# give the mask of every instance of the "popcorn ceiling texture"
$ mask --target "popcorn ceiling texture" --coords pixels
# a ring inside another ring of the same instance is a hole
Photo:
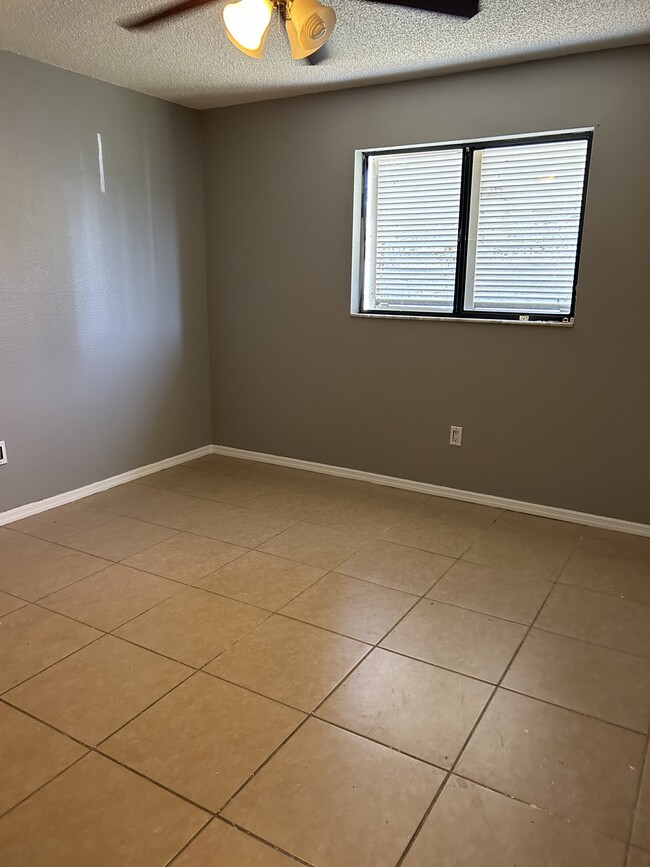
[[[239,52],[227,41],[221,17],[222,2],[201,9],[151,31],[135,34],[119,28],[116,22],[164,4],[168,0],[57,0],[0,0],[0,48],[193,108],[201,109],[408,78],[416,78],[469,68],[650,41],[650,4],[645,0],[482,0],[482,13],[468,22],[448,16],[354,0],[328,0],[337,11],[337,27],[329,45],[329,57],[317,67],[290,60],[286,35],[271,24],[264,58],[255,61]]]

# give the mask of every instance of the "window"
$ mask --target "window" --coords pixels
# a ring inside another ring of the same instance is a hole
[[[505,139],[357,152],[352,313],[569,323],[573,321],[580,241],[592,131],[577,131]]]

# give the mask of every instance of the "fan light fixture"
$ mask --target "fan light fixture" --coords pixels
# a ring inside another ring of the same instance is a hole
[[[258,58],[263,55],[265,41],[275,5],[278,7],[278,13],[284,20],[293,59],[305,58],[319,49],[327,40],[333,31],[336,19],[335,10],[315,0],[247,0],[239,0],[239,2],[227,4],[222,12],[228,37],[234,45],[247,55]]]

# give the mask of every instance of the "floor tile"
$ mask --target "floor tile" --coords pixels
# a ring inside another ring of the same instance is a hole
[[[32,605],[29,605],[5,616],[0,621],[0,658],[2,662],[0,669],[0,692],[7,690],[98,638],[100,633],[93,629],[68,618]]]
[[[118,636],[192,666],[201,667],[248,633],[268,616],[268,612],[194,588],[187,588],[116,630]]]
[[[650,852],[650,751],[646,757],[642,781],[637,808],[632,838],[634,845]]]
[[[454,561],[450,558],[417,549],[382,541],[371,542],[337,567],[337,572],[368,581],[418,595],[423,595],[452,565]]]
[[[274,844],[318,867],[394,867],[443,780],[443,772],[387,748],[311,718],[281,749],[225,809],[224,816]]]
[[[276,515],[241,507],[213,503],[209,505],[212,511],[192,528],[193,532],[236,545],[252,548],[260,545],[285,530],[293,524],[293,520]]]
[[[531,624],[552,588],[551,582],[514,571],[489,567],[463,560],[459,560],[427,594],[428,598],[470,609],[479,612],[526,624]]]
[[[139,483],[131,482],[95,494],[78,501],[81,505],[110,512],[115,515],[124,515],[127,510],[136,504],[150,502],[155,496],[156,492],[146,486]]]
[[[307,471],[294,468],[269,463],[253,462],[238,470],[238,476],[263,482],[272,485],[285,485],[303,481],[308,475]]]
[[[333,569],[359,549],[367,539],[363,534],[304,523],[299,523],[274,538],[261,548],[261,550],[324,569]]]
[[[435,602],[425,599],[420,602],[382,642],[382,647],[465,674],[495,683],[499,680],[516,651],[527,630],[524,626],[456,607]]]
[[[113,565],[40,600],[40,605],[104,631],[110,631],[181,590],[180,584],[118,564]]]
[[[163,657],[109,636],[104,636],[100,640],[70,656],[4,695],[5,700],[87,744],[97,744],[186,677],[191,672],[187,668]]]
[[[579,714],[500,689],[483,716],[456,768],[457,773],[474,781],[625,842],[629,832],[645,742],[643,736]]]
[[[246,467],[251,465],[255,462],[246,458],[238,458],[227,455],[211,454],[194,459],[183,464],[182,466],[203,469],[207,468],[211,470],[216,470],[220,472],[230,472],[236,474]]]
[[[624,598],[650,603],[650,566],[636,561],[581,551],[575,551],[559,578],[560,582]]]
[[[267,620],[246,637],[207,666],[207,671],[289,705],[310,712],[328,694],[369,650],[367,645],[299,621],[275,615]]]
[[[628,858],[627,867],[650,867],[650,851],[645,851],[636,847],[631,847]]]
[[[64,543],[71,548],[109,560],[119,561],[174,535],[177,531],[121,516],[115,516],[110,521],[67,537]]]
[[[537,627],[553,632],[581,639],[612,648],[641,656],[650,657],[650,607],[634,601],[626,600],[565,585],[556,585],[536,622]]]
[[[457,777],[451,777],[427,819],[403,863],[403,867],[468,867],[518,867],[621,867],[626,849],[623,844],[575,823],[569,823],[538,808],[512,799]]]
[[[331,505],[317,509],[309,515],[309,521],[316,524],[334,527],[340,529],[378,534],[402,520],[404,516],[403,511],[388,507],[372,502],[360,499],[345,505]]]
[[[0,777],[0,815],[36,790],[74,762],[86,752],[85,748],[43,724],[0,702],[0,766],[2,770]]]
[[[126,506],[123,510],[123,514],[127,517],[180,531],[190,529],[211,513],[211,504],[199,498],[176,492],[151,488],[145,488],[148,492],[148,496]]]
[[[138,569],[188,584],[193,584],[215,570],[245,553],[248,549],[202,536],[186,533],[180,533],[129,558],[124,563]]]
[[[0,618],[28,604],[25,600],[9,595],[0,591]]]
[[[485,529],[491,526],[502,513],[501,509],[444,497],[432,496],[418,509],[418,515],[425,516],[454,524],[464,524]]]
[[[0,848],[6,863],[12,867],[90,867],[114,867],[118,865],[136,865],[147,867],[166,864],[181,847],[198,831],[208,818],[207,814],[127,770],[96,754],[89,754],[6,816],[0,822]]]
[[[190,493],[197,481],[202,476],[195,468],[179,465],[161,471],[138,479],[136,483],[148,487],[158,488],[181,493]]]
[[[305,718],[302,713],[200,672],[163,698],[102,745],[103,752],[209,810],[218,810]]]
[[[306,520],[313,511],[329,501],[324,497],[290,487],[274,489],[270,492],[254,498],[246,503],[247,508],[267,512],[297,521]]]
[[[236,867],[296,867],[298,862],[221,820],[215,819],[207,827],[173,863],[173,867]]]
[[[518,512],[504,511],[497,519],[492,529],[498,532],[507,532],[520,533],[537,536],[545,536],[550,538],[578,540],[584,535],[586,528],[582,525]]]
[[[586,529],[580,544],[581,549],[597,553],[635,560],[645,563],[646,565],[650,564],[650,537],[646,537],[612,531],[603,530],[591,527]]]
[[[414,491],[407,490],[389,486],[370,483],[366,483],[363,487],[358,488],[358,492],[364,503],[370,503],[391,508],[411,511],[431,499],[429,495]]]
[[[445,768],[451,767],[492,692],[491,686],[424,663],[382,650],[374,650],[317,711],[319,717]]]
[[[416,601],[416,597],[394,590],[331,572],[322,578],[281,610],[282,614],[370,643],[376,643],[388,632]]]
[[[647,733],[650,720],[650,660],[637,657],[574,639],[534,629],[526,639],[503,682],[503,686],[600,719]]]
[[[223,474],[201,475],[195,483],[190,493],[197,497],[207,500],[225,503],[238,504],[244,504],[255,497],[274,490],[271,485],[247,478]]]
[[[324,570],[258,551],[250,551],[240,558],[207,576],[196,585],[201,588],[271,610],[277,610],[304,590],[325,574]]]
[[[110,564],[105,560],[20,533],[0,528],[0,589],[24,599],[34,601],[95,572]]]
[[[32,536],[53,542],[57,542],[72,534],[97,526],[110,520],[110,516],[105,512],[90,508],[76,502],[49,510],[13,523],[9,527]]]
[[[575,540],[560,539],[516,533],[497,532],[492,530],[482,534],[464,555],[462,559],[499,569],[505,569],[519,572],[524,577],[540,578],[547,580],[555,580],[566,563],[575,546]]]
[[[465,552],[481,533],[481,529],[462,523],[449,523],[426,516],[421,516],[409,514],[399,523],[389,529],[382,534],[382,539],[404,545],[425,550],[454,558],[459,557]]]

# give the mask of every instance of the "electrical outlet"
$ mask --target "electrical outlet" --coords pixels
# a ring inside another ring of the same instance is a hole
[[[463,427],[459,426],[453,426],[453,424],[450,428],[450,436],[449,443],[450,445],[460,447],[462,444]]]
[[[5,441],[0,441],[0,465],[7,463],[7,454]]]

